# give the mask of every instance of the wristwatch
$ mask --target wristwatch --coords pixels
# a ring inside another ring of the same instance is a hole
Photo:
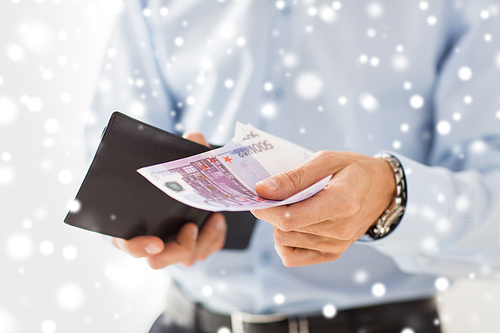
[[[384,160],[389,163],[389,164],[393,170],[396,182],[396,193],[393,201],[391,204],[382,214],[377,220],[376,223],[369,228],[366,234],[370,238],[375,240],[387,236],[397,226],[401,219],[405,210],[407,201],[406,182],[403,168],[397,158],[387,153],[382,153],[374,156],[375,158]]]

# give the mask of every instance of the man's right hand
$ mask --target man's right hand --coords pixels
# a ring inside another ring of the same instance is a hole
[[[224,246],[227,228],[224,216],[219,213],[213,213],[205,223],[199,232],[197,225],[193,223],[186,223],[180,230],[175,241],[165,243],[159,238],[155,236],[138,236],[128,240],[117,238],[112,238],[112,242],[114,246],[137,258],[146,257],[149,265],[154,269],[159,269],[175,263],[180,263],[186,266],[190,266],[195,262],[199,260],[203,260],[213,253],[219,250]]]
[[[200,231],[195,223],[186,223],[180,230],[175,241],[165,243],[159,238],[155,236],[140,236],[127,240],[119,238],[112,238],[112,244],[116,247],[137,258],[146,257],[149,265],[154,269],[159,269],[175,263],[180,263],[186,266],[191,266],[194,262],[205,259],[211,254],[221,249],[224,245],[226,237],[227,226],[224,216],[220,213],[212,213]],[[194,132],[184,134],[184,138],[209,147],[209,145],[201,133]]]

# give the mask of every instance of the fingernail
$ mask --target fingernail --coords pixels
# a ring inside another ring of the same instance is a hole
[[[223,217],[220,217],[216,222],[216,226],[217,230],[221,231],[225,229],[226,225],[225,220]]]
[[[273,191],[273,192],[277,190],[279,186],[278,182],[272,178],[268,178],[258,183],[268,189],[269,191]]]
[[[198,228],[192,228],[191,231],[191,235],[194,240],[197,240],[198,232]]]
[[[149,254],[156,254],[160,252],[161,251],[160,247],[153,243],[146,245],[145,251]]]

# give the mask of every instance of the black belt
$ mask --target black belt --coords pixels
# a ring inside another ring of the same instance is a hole
[[[415,332],[436,333],[441,332],[434,298],[415,300],[338,311],[333,318],[327,318],[320,314],[308,316],[288,317],[274,314],[270,315],[255,315],[238,312],[234,313],[230,316],[215,313],[198,304],[196,310],[196,318],[197,328],[200,333],[230,332],[235,333],[351,333],[355,332],[370,333],[400,332],[405,328],[409,328],[408,332]]]

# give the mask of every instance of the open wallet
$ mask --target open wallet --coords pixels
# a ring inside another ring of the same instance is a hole
[[[177,233],[186,222],[194,222],[201,228],[211,212],[190,207],[170,197],[154,186],[136,171],[139,168],[195,155],[211,149],[140,121],[119,112],[114,111],[104,131],[96,153],[75,199],[78,209],[71,209],[64,220],[66,224],[107,235],[127,239],[143,235],[154,235],[167,242],[175,239]],[[247,248],[256,220],[249,211],[243,212],[224,212],[228,226],[225,249],[243,249]]]

